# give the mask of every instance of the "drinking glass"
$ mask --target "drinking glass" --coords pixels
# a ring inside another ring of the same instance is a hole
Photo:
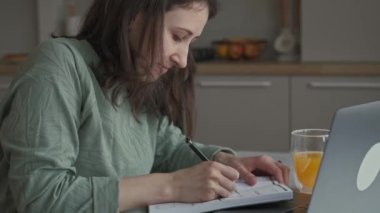
[[[316,180],[320,165],[323,154],[324,147],[329,135],[329,130],[325,129],[299,129],[291,132],[291,153],[293,161],[295,172],[296,186],[301,193],[311,194]]]

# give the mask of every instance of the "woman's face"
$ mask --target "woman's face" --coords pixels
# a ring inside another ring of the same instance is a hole
[[[183,68],[187,67],[187,61],[190,44],[196,40],[201,34],[208,19],[208,7],[206,3],[202,2],[196,2],[189,8],[175,7],[171,10],[165,13],[164,17],[163,40],[163,53],[159,53],[154,57],[156,61],[153,62],[153,67],[150,71],[151,76],[149,77],[149,81],[155,81],[162,75],[166,73],[169,69],[174,67]],[[133,49],[138,43],[138,39],[142,37],[141,33],[141,30],[131,30],[131,44]],[[140,70],[147,66],[147,59],[143,57],[145,50],[136,51],[143,56],[137,59],[137,65]],[[138,29],[140,25],[137,17],[136,21],[131,25],[132,29]]]

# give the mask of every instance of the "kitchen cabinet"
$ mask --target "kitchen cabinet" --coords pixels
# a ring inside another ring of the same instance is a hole
[[[207,144],[214,144],[231,147],[237,150],[282,151],[288,151],[290,146],[290,132],[295,129],[308,128],[325,128],[329,129],[335,113],[339,108],[374,101],[380,100],[380,76],[363,76],[299,75],[216,75],[208,75],[202,74],[196,78],[196,90],[197,124],[195,140]]]
[[[292,76],[291,79],[291,129],[308,128],[330,128],[333,117],[336,110],[342,107],[380,100],[380,77],[347,77],[307,76]]]
[[[289,135],[289,77],[285,76],[212,76],[202,75],[197,77],[196,82],[196,94],[197,124],[195,140],[206,144],[214,144],[231,147],[237,150],[260,150],[287,151],[289,147],[288,139]]]

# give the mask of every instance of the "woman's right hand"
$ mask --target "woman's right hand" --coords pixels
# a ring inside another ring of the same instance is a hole
[[[235,189],[235,182],[239,177],[239,172],[233,168],[214,161],[205,161],[195,166],[188,168],[184,169],[171,173],[172,179],[172,191],[175,198],[177,202],[203,202],[215,199],[219,197],[228,197]]]

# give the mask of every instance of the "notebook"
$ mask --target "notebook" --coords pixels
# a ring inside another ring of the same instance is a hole
[[[177,212],[186,213],[205,212],[234,207],[238,207],[250,205],[260,204],[278,201],[288,200],[293,199],[293,191],[286,186],[275,181],[268,177],[257,177],[257,183],[253,186],[248,185],[241,180],[237,181],[236,186],[236,192],[230,196],[226,198],[218,199],[206,202],[198,203],[170,203],[158,204],[149,206],[149,213],[160,213]]]

